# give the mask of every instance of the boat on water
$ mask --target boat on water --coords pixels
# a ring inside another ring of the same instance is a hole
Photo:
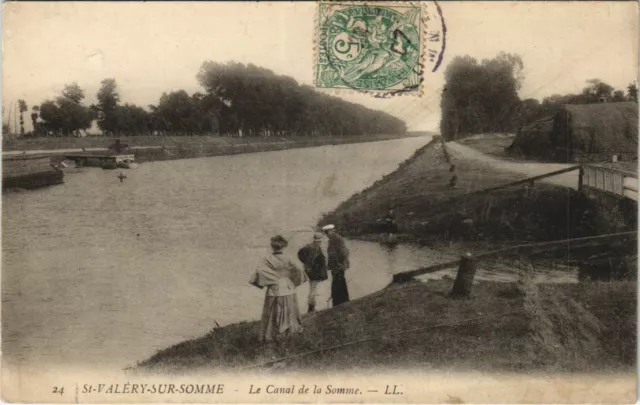
[[[59,165],[52,163],[50,155],[40,154],[33,154],[29,155],[4,155],[2,158],[3,169],[2,178],[2,189],[34,189],[64,183],[64,173]]]

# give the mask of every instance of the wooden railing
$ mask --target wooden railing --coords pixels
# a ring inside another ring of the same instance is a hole
[[[590,188],[597,190],[632,199],[638,201],[638,177],[637,173],[632,172],[619,169],[592,165],[583,165],[582,172],[581,187]]]
[[[455,267],[465,262],[465,259],[473,258],[475,260],[512,256],[515,257],[528,256],[557,251],[566,251],[596,247],[604,244],[617,243],[630,243],[637,244],[637,231],[631,231],[619,233],[569,239],[534,243],[512,246],[497,250],[481,253],[474,256],[468,253],[459,259],[433,265],[426,267],[413,270],[396,273],[393,276],[393,282],[402,282],[410,280],[415,277]]]

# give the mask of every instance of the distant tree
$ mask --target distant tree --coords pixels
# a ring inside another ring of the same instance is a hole
[[[18,101],[20,117],[20,134],[24,136],[25,132],[24,127],[24,120],[23,113],[27,111],[28,111],[28,107],[25,101],[25,100],[22,99],[18,100]]]
[[[194,122],[205,122],[213,128],[217,120],[218,130],[224,133],[228,132],[241,133],[247,136],[283,136],[299,134],[312,135],[335,135],[387,133],[406,132],[406,126],[404,122],[386,113],[371,110],[359,105],[347,102],[341,99],[320,93],[308,86],[300,85],[290,77],[278,75],[267,69],[250,64],[205,62],[197,76],[199,82],[205,89],[207,94],[192,101],[196,112]]]
[[[613,92],[612,101],[615,102],[622,102],[627,101],[627,99],[624,92],[619,90],[617,90]]]
[[[65,86],[61,96],[57,98],[55,102],[50,100],[45,101],[40,107],[40,118],[44,121],[43,126],[47,131],[59,136],[68,135],[77,135],[79,130],[85,130],[91,127],[91,123],[95,117],[95,113],[89,108],[81,104],[84,97],[84,91],[77,86],[74,82],[73,84]]]
[[[540,113],[542,109],[541,104],[537,99],[530,98],[522,101],[518,110],[518,124],[522,125],[529,122],[534,121],[540,118]]]
[[[116,106],[115,114],[117,125],[117,134],[124,135],[128,135],[132,136],[146,134],[150,132],[151,117],[149,112],[138,106],[131,104],[125,104],[122,106]]]
[[[582,99],[576,100],[576,104],[583,104],[596,103],[602,101],[611,101],[614,88],[608,84],[603,82],[599,79],[598,78],[587,80],[588,86],[583,89],[582,94]]]
[[[456,57],[452,60],[445,72],[445,86],[442,93],[441,104],[442,115],[441,132],[448,140],[463,134],[489,132],[501,132],[512,131],[517,127],[519,119],[520,100],[517,93],[521,86],[523,78],[523,62],[518,55],[502,52],[492,59],[487,59],[480,62],[470,56]]]
[[[60,109],[54,101],[48,100],[41,104],[40,109],[40,116],[43,121],[43,126],[47,131],[52,133],[58,135],[60,130],[64,127],[62,115]]]
[[[578,94],[568,94],[562,95],[556,94],[544,98],[538,106],[528,100],[523,101],[521,107],[521,118],[524,118],[520,125],[523,125],[544,117],[550,117],[554,115],[566,104],[587,104],[605,101],[617,102],[632,101],[633,99],[631,95],[635,93],[637,98],[637,91],[632,83],[627,88],[628,96],[621,90],[616,90],[611,86],[603,82],[599,79],[592,79],[587,81],[587,86],[583,88],[582,92]],[[526,115],[523,111],[527,111]]]
[[[637,83],[633,82],[635,83],[631,83],[627,86],[627,90],[628,100],[631,101],[638,102],[638,90]]]
[[[62,93],[63,97],[77,104],[78,104],[85,98],[84,89],[83,91],[75,81],[72,84],[66,85]]]
[[[39,106],[35,105],[32,108],[31,118],[32,122],[33,130],[35,134],[38,134],[39,132],[37,120],[39,116],[39,110],[40,110]]]
[[[116,111],[120,98],[120,97],[117,91],[117,84],[114,78],[109,78],[101,81],[101,86],[97,94],[98,104],[91,107],[97,112],[98,126],[104,133],[115,133],[118,129],[118,120]]]

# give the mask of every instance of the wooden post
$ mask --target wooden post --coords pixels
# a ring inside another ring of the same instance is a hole
[[[465,297],[470,295],[472,286],[476,271],[476,260],[471,253],[467,253],[462,256],[458,270],[456,279],[451,294],[454,297]]]
[[[578,192],[579,190],[581,192],[583,188],[584,168],[582,165],[579,170],[578,188]]]

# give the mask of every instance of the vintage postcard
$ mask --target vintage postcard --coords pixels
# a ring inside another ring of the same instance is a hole
[[[633,403],[637,402],[638,2],[486,2],[426,1],[364,2],[70,2],[5,2],[2,8],[2,142],[1,397],[10,403]]]

